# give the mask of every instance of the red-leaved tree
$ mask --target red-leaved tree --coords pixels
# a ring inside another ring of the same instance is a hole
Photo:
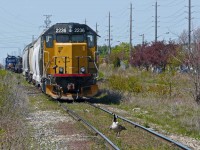
[[[150,66],[155,67],[161,67],[165,72],[166,67],[169,63],[170,57],[175,56],[176,54],[176,50],[177,46],[175,43],[171,42],[170,41],[167,45],[164,41],[161,41],[157,42],[153,42],[152,44],[148,45],[139,46],[135,47],[135,51],[132,56],[132,65],[139,67],[141,67],[141,66],[146,68],[148,71]]]

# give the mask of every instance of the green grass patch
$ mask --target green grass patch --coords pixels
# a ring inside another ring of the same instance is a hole
[[[37,96],[33,96],[33,95],[29,97],[30,101],[30,103],[32,106],[36,106],[38,108],[36,109],[45,110],[56,110],[60,109],[56,101],[46,95],[41,92],[40,94],[37,94]]]
[[[1,70],[0,68],[0,77],[2,78],[6,76],[7,75],[7,71],[5,70]]]
[[[1,127],[0,130],[0,135],[4,134],[5,133],[5,129],[4,131]]]

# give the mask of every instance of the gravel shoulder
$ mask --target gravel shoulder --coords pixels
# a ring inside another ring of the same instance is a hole
[[[56,149],[63,150],[70,149],[77,150],[104,149],[103,145],[97,137],[91,132],[84,127],[81,123],[74,119],[61,109],[54,101],[48,99],[51,99],[42,93],[41,93],[34,87],[29,88],[27,92],[30,103],[30,111],[26,119],[28,123],[28,125],[32,132],[31,133],[34,142],[31,147],[34,149]]]

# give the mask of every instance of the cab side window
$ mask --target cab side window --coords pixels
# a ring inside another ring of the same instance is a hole
[[[88,36],[87,34],[87,43],[89,48],[91,48],[95,46],[94,35],[89,34]]]
[[[53,36],[51,35],[47,35],[45,40],[46,42],[46,47],[48,48],[52,48],[53,46]]]

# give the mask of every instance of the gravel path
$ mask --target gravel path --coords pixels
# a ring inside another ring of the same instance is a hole
[[[33,141],[34,144],[30,146],[34,149],[42,149],[47,150],[45,149],[66,150],[85,150],[98,149],[102,149],[102,143],[99,144],[99,139],[92,133],[88,130],[79,122],[75,120],[60,108],[59,108],[55,102],[55,107],[58,107],[58,109],[57,108],[52,110],[47,107],[39,107],[42,105],[48,105],[48,100],[46,99],[41,98],[41,94],[31,94],[30,97],[34,98],[36,101],[36,103],[31,104],[30,112],[27,118],[26,119],[28,123],[29,128],[31,129],[31,133]],[[29,92],[30,94],[30,89]]]
[[[31,113],[27,119],[29,123],[33,128],[34,132],[34,138],[37,139],[38,146],[42,148],[49,149],[60,149],[58,150],[65,149],[78,149],[76,150],[83,149],[90,149],[90,148],[94,143],[90,140],[94,138],[96,138],[87,135],[84,130],[78,130],[74,127],[76,123],[70,116],[64,114],[59,111],[42,111],[38,110],[37,112]]]

